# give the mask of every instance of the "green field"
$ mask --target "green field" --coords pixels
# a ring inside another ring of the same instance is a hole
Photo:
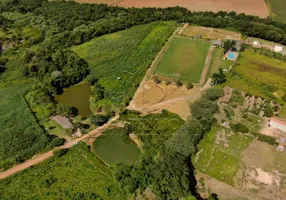
[[[129,138],[125,130],[121,128],[116,128],[118,129],[113,129],[105,132],[98,138],[97,138],[93,144],[93,152],[108,165],[113,165],[122,163],[127,165],[131,165],[138,161],[140,154],[140,152],[138,148],[134,142]]]
[[[235,177],[240,165],[241,155],[244,150],[248,147],[252,140],[252,137],[240,134],[241,133],[232,133],[228,130],[225,129],[226,133],[226,139],[222,140],[218,140],[217,136],[218,132],[222,132],[224,128],[217,126],[213,126],[210,132],[205,135],[203,139],[198,146],[198,152],[196,160],[194,163],[196,170],[209,175],[214,178],[230,185],[234,185],[234,177]],[[218,144],[217,141],[221,141]]]
[[[97,105],[109,106],[117,108],[120,107],[125,107],[125,105],[133,96],[137,88],[151,63],[166,41],[173,32],[177,26],[177,24],[173,22],[157,22],[149,24],[133,27],[127,30],[111,34],[108,34],[94,39],[81,45],[72,47],[72,50],[88,62],[90,69],[90,76],[96,77],[100,79],[99,82],[104,88],[104,100],[96,102]]]
[[[171,45],[155,70],[155,74],[166,77],[170,77],[175,79],[179,79],[183,81],[190,81],[195,83],[199,83],[206,58],[208,51],[210,47],[210,43],[202,40],[195,40],[188,38],[174,38]]]
[[[285,13],[286,5],[286,1],[284,0],[266,0],[268,6],[270,11],[271,16],[276,20],[281,22],[286,23],[286,11]]]
[[[1,112],[0,119],[0,168],[6,168],[10,167],[14,164],[22,162],[29,158],[33,156],[40,151],[44,149],[48,141],[48,137],[43,131],[37,122],[35,117],[31,112],[24,98],[24,94],[29,90],[30,84],[26,84],[22,83],[21,85],[12,85],[8,87],[0,87],[0,114]]]
[[[229,67],[234,65],[234,62],[230,60],[223,60],[223,49],[221,48],[215,48],[213,53],[209,69],[207,78],[213,74],[213,73],[217,72],[218,69],[221,68],[229,69]]]
[[[267,57],[250,51],[246,51],[241,53],[238,61],[238,65],[234,69],[236,73],[233,77],[227,76],[227,82],[223,85],[225,85],[247,92],[251,93],[252,95],[256,95],[275,101],[279,103],[284,103],[282,97],[286,91],[286,63],[272,58]]]
[[[74,147],[67,153],[59,158],[56,156],[46,161],[41,164],[17,174],[4,180],[0,181],[0,199],[40,199],[46,200],[61,199],[108,199],[112,200],[117,199],[127,199],[127,198],[122,191],[119,184],[115,179],[114,175],[111,169],[107,167],[90,151],[88,146],[83,143],[80,143]]]

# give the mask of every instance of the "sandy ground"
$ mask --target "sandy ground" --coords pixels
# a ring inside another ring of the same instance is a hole
[[[189,103],[197,99],[200,95],[200,91],[201,87],[196,86],[192,89],[188,90],[185,86],[178,87],[173,84],[167,85],[163,83],[157,84],[151,80],[143,80],[140,85],[133,99],[128,107],[128,109],[134,110],[138,110],[144,114],[161,112],[161,110],[165,109],[169,111],[177,114],[183,118],[183,119],[187,119],[190,114]]]
[[[84,3],[88,2],[89,3],[105,3],[111,5],[116,5],[124,7],[160,7],[164,8],[168,7],[181,6],[193,11],[210,11],[217,12],[221,10],[226,11],[234,11],[238,13],[244,13],[252,15],[260,16],[261,17],[265,17],[269,16],[269,12],[266,5],[265,0],[139,0],[116,0],[100,0],[76,0],[77,2]]]
[[[67,143],[62,146],[56,148],[48,152],[38,155],[35,157],[21,164],[19,164],[11,168],[6,171],[0,173],[0,180],[12,175],[18,172],[28,168],[41,162],[53,156],[54,150],[64,149],[68,149],[70,148],[76,143],[89,138],[89,137],[96,136],[98,137],[103,131],[115,121],[119,118],[119,115],[117,115],[114,117],[105,124],[104,125],[99,127],[92,131],[87,134],[84,135],[80,138],[76,138],[78,139],[68,141]]]

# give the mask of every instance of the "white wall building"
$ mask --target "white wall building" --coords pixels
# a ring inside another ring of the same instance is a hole
[[[274,128],[278,129],[286,133],[286,122],[276,118],[271,118],[270,121],[270,125],[273,129]]]
[[[275,46],[274,49],[275,52],[282,53],[283,51],[283,47],[281,46]]]

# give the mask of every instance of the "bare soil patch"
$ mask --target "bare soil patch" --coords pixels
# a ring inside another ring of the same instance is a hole
[[[227,39],[231,39],[240,40],[241,38],[241,34],[236,32],[226,30],[211,28],[204,27],[198,26],[189,26],[184,30],[183,35],[188,36],[200,36],[205,39],[218,39],[222,40]]]
[[[181,6],[193,11],[210,11],[217,12],[221,10],[226,11],[234,11],[238,13],[244,13],[257,16],[264,17],[269,16],[269,12],[266,5],[265,0],[234,0],[183,0],[139,0],[141,1],[135,0],[104,0],[76,0],[77,2],[82,3],[104,3],[110,5],[115,5],[125,7],[139,7],[137,8],[146,7],[159,7],[163,8],[170,7]]]
[[[177,86],[173,84],[167,85],[163,83],[161,84],[157,84],[151,80],[143,80],[128,108],[129,109],[138,110],[144,114],[161,112],[164,109],[169,110],[167,111],[173,112],[179,115],[185,120],[190,114],[189,103],[195,100],[199,97],[200,93],[200,87],[196,86],[192,89],[187,89],[186,86],[177,87]]]

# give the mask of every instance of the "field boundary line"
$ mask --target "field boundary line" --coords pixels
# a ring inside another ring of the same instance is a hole
[[[202,86],[204,85],[206,81],[207,73],[208,73],[211,62],[212,57],[213,53],[215,47],[212,46],[211,45],[207,56],[206,59],[202,73],[200,81],[200,85]]]

